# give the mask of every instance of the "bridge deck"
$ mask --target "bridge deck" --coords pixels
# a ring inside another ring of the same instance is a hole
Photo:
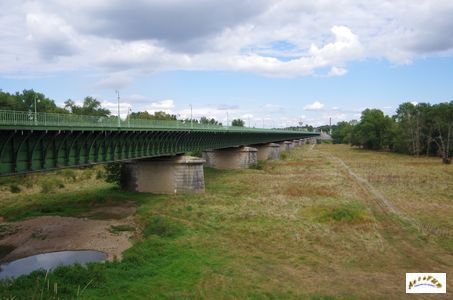
[[[0,176],[15,174],[49,170],[67,167],[88,165],[101,163],[179,154],[194,151],[201,151],[207,149],[216,149],[313,137],[320,134],[304,131],[223,126],[177,121],[143,120],[132,119],[120,120],[116,117],[98,117],[67,114],[37,113],[10,111],[0,111]]]

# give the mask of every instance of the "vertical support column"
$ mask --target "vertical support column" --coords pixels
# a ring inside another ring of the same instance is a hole
[[[270,159],[272,160],[277,159],[279,158],[280,150],[280,145],[275,143],[270,143],[266,144],[262,144],[254,145],[252,146],[257,149],[257,160],[266,160]]]
[[[253,165],[257,164],[257,149],[252,147],[240,147],[238,148],[230,148],[211,150],[207,150],[203,151],[203,157],[206,161],[207,166],[219,169],[241,169],[248,168]]]
[[[163,157],[150,159],[129,161],[125,163],[122,176],[122,186],[126,189],[139,192],[146,192],[160,194],[187,193],[200,193],[204,192],[204,177],[203,164],[205,160],[196,157],[184,156],[177,156],[175,157]]]
[[[291,144],[293,143],[289,141],[285,141],[283,142],[279,142],[280,148],[280,152],[289,152],[291,148],[290,145]]]

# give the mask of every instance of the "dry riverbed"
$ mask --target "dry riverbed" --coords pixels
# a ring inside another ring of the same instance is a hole
[[[4,222],[0,223],[0,249],[10,249],[4,251],[2,261],[9,261],[41,253],[69,250],[95,250],[103,252],[107,254],[107,259],[112,261],[115,257],[121,259],[121,253],[132,246],[130,239],[135,232],[135,225],[131,217],[135,213],[136,207],[127,203],[121,206],[98,207],[86,213],[81,217],[42,216],[28,219],[16,222]],[[103,220],[90,219],[100,215],[111,217]]]

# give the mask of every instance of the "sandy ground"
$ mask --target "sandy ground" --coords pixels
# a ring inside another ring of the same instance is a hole
[[[0,246],[12,246],[16,248],[4,257],[1,261],[8,261],[36,254],[48,252],[68,250],[94,250],[101,251],[107,254],[107,259],[111,260],[115,257],[121,259],[122,252],[132,246],[129,238],[135,233],[130,231],[111,232],[111,226],[124,225],[128,225],[135,226],[132,220],[132,216],[136,208],[133,206],[117,207],[106,207],[98,208],[86,215],[88,217],[99,213],[110,215],[114,218],[105,220],[95,220],[86,218],[82,218],[51,216],[44,216],[32,218],[17,222],[4,222],[0,224],[3,228],[7,227],[9,234],[0,235]],[[114,216],[124,216],[120,220]]]

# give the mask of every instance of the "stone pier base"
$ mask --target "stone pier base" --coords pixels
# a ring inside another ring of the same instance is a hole
[[[298,147],[301,146],[300,140],[293,140],[293,143],[294,147]]]
[[[159,194],[188,193],[200,193],[204,192],[204,178],[203,163],[206,161],[198,157],[182,156],[176,156],[174,157],[162,157],[150,159],[139,160],[135,160],[125,163],[122,176],[123,180],[122,184],[123,188],[133,191],[154,193]]]
[[[241,147],[237,148],[231,148],[211,150],[207,150],[203,151],[203,157],[206,161],[206,165],[213,168],[222,169],[241,169],[248,168],[253,165],[257,164],[257,149],[252,147]]]
[[[253,147],[257,149],[257,160],[266,160],[270,159],[272,160],[277,159],[279,158],[280,150],[280,145],[275,143],[267,143],[269,144],[265,144],[253,145]]]
[[[280,145],[280,152],[289,152],[292,147],[291,146],[292,142],[288,141],[283,141],[285,142],[281,142],[277,143]]]

